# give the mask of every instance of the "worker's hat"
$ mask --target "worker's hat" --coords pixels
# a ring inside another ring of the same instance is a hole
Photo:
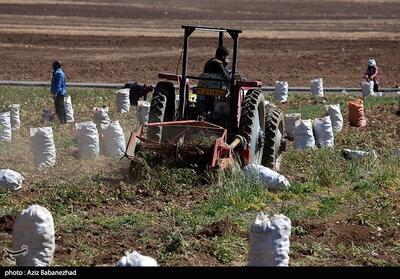
[[[376,61],[373,59],[369,59],[368,62],[368,66],[376,66]]]

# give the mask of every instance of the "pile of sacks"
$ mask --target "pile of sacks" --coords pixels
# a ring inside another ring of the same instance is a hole
[[[93,120],[75,124],[76,130],[76,137],[78,145],[79,157],[81,159],[93,160],[97,159],[101,151],[106,156],[120,158],[124,155],[126,145],[124,133],[118,121],[111,121],[108,115],[108,107],[96,108],[93,109]],[[39,169],[55,165],[56,161],[56,151],[52,127],[39,127],[30,129],[31,148],[33,156],[34,165]]]
[[[124,156],[126,145],[125,137],[119,121],[111,121],[108,115],[108,107],[93,108],[93,120],[75,124],[76,130],[76,136],[79,152],[80,159],[97,159],[101,151],[106,156],[118,158]],[[55,165],[56,161],[56,151],[52,127],[39,127],[35,128],[30,128],[30,133],[31,147],[34,165],[39,169]],[[0,113],[0,141],[11,141],[11,131],[20,129],[20,104],[14,104],[9,106],[9,111]],[[125,89],[116,90],[116,98],[117,112],[124,113],[129,112],[130,108],[129,94],[129,90]],[[137,118],[140,125],[148,123],[150,108],[150,103],[145,101],[140,101],[137,107]],[[65,105],[67,123],[74,123],[74,119],[71,96],[67,96],[64,103]],[[51,110],[45,109],[42,115],[42,121],[46,124],[54,119],[54,115]]]
[[[80,159],[97,159],[101,150],[104,155],[117,158],[124,156],[125,146],[125,137],[122,128],[119,123],[119,121],[111,121],[108,115],[108,107],[100,107],[102,108],[95,107],[93,110],[93,122],[89,121],[76,124],[77,138]]]
[[[285,114],[285,124],[287,136],[289,139],[294,140],[294,147],[297,149],[304,149],[318,147],[334,147],[334,133],[342,131],[343,125],[343,118],[341,113],[339,104],[326,105],[326,112],[325,116],[316,119],[312,121],[311,119],[302,120],[300,113]]]

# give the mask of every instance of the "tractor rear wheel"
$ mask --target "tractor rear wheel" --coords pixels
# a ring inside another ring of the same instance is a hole
[[[284,134],[284,117],[283,112],[272,104],[268,104],[266,107],[265,130],[264,153],[263,151],[262,165],[274,170],[279,171],[281,162],[281,153],[283,149],[282,143],[282,139]]]
[[[169,82],[159,82],[155,88],[151,102],[149,116],[149,123],[160,122],[173,121],[175,114],[175,90],[173,84]],[[154,141],[159,142],[162,140],[162,127],[158,126],[148,127],[148,134],[147,138]]]
[[[264,146],[265,130],[265,118],[266,120],[265,111],[265,104],[264,95],[262,91],[258,90],[249,90],[244,99],[242,106],[239,130],[240,135],[244,137],[249,145],[251,157],[251,164],[261,164],[262,162]]]
[[[159,92],[155,92],[153,95],[151,102],[149,116],[149,123],[159,122],[163,122],[166,108],[167,101],[167,97]],[[153,127],[148,127],[147,132],[147,138],[150,140],[157,141],[155,142],[160,142],[162,137],[162,127],[158,126],[151,126]]]

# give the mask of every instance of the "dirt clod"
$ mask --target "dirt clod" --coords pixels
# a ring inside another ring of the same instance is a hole
[[[213,223],[205,227],[200,233],[210,238],[210,237],[219,236],[219,237],[229,233],[236,233],[240,232],[240,231],[237,225],[233,223],[232,222],[229,218],[226,218],[219,221]]]
[[[5,232],[9,234],[11,234],[12,233],[14,224],[16,220],[16,217],[9,215],[5,215],[0,217],[0,232]]]

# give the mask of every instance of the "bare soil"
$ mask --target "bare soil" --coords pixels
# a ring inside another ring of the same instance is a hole
[[[229,218],[225,218],[225,219],[215,222],[204,228],[200,233],[201,234],[205,235],[206,237],[211,238],[217,236],[222,236],[229,233],[236,233],[240,232],[240,230],[237,225],[234,224]]]
[[[373,229],[365,225],[355,223],[350,220],[344,220],[327,222],[325,221],[316,222],[315,220],[311,222],[304,220],[296,220],[291,224],[295,227],[300,227],[304,230],[302,232],[291,236],[291,241],[297,241],[311,244],[304,248],[291,254],[291,258],[295,259],[300,257],[309,256],[315,256],[319,253],[310,247],[312,243],[316,243],[329,244],[333,249],[341,245],[345,247],[345,249],[351,249],[354,245],[362,246],[367,244],[379,246],[379,243],[385,243],[396,242],[400,235],[397,230],[379,231]],[[384,249],[382,250],[378,248],[375,255],[365,259],[362,265],[367,266],[375,266],[377,258],[384,260],[388,260],[396,263],[400,263],[400,256]],[[330,265],[334,265],[339,266],[344,265],[348,265],[348,258],[337,258],[333,255],[328,255],[330,259]]]
[[[400,61],[400,36],[398,32],[400,25],[400,3],[393,1],[282,1],[262,0],[248,5],[240,1],[191,1],[190,5],[181,0],[163,1],[148,3],[144,1],[112,1],[45,1],[13,0],[0,5],[0,54],[2,61],[0,68],[0,80],[28,80],[49,81],[51,73],[51,62],[55,59],[62,59],[69,82],[111,82],[124,83],[130,81],[156,83],[158,72],[180,73],[179,64],[183,39],[182,24],[190,25],[223,26],[227,28],[239,28],[244,31],[240,40],[238,70],[248,79],[260,80],[266,85],[273,85],[275,80],[287,80],[290,86],[309,86],[310,80],[319,77],[324,78],[325,86],[359,86],[369,58],[375,58],[381,70],[380,79],[382,87],[394,87],[400,85],[400,65],[394,61]],[[194,33],[190,41],[189,68],[191,73],[198,74],[209,57],[213,55],[217,44],[216,34]]]
[[[368,242],[373,242],[377,234],[369,229],[365,226],[360,225],[351,223],[333,222],[329,224],[323,222],[319,223],[313,222],[314,223],[309,223],[305,221],[294,221],[293,224],[295,226],[300,226],[306,231],[302,237],[311,236],[315,238],[321,238],[329,235],[331,243],[336,244],[340,243],[348,246],[352,244],[362,245]],[[296,239],[296,236],[293,237]]]

